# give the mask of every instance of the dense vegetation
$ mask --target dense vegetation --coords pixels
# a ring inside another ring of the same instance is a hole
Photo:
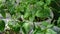
[[[58,27],[60,30],[60,1],[59,3],[60,0],[0,0],[0,13],[3,17],[4,18],[2,19],[0,19],[0,33],[3,34],[60,34],[60,33],[56,32],[57,31],[53,29],[54,26]],[[9,21],[7,22],[5,22],[3,19],[8,19],[7,18],[6,16],[8,16],[5,14],[10,14],[9,18],[11,15],[11,18],[7,20]],[[7,23],[7,27],[6,25]],[[59,32],[60,32],[60,31],[59,30]]]

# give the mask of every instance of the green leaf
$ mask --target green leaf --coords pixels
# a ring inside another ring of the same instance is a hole
[[[50,4],[52,0],[45,0],[47,5],[49,5]]]
[[[27,22],[23,24],[23,27],[26,33],[28,33],[31,29],[32,28],[31,23],[27,23]]]
[[[1,3],[2,0],[0,0]]]
[[[4,31],[5,26],[5,22],[2,20],[0,20],[0,32],[3,31]]]
[[[24,18],[30,18],[28,17],[32,14],[31,13],[28,5],[25,13],[24,16]]]
[[[35,16],[31,16],[30,18],[29,16],[29,19],[32,23],[33,21]]]
[[[46,8],[39,10],[36,12],[36,16],[44,19],[44,18],[48,18],[50,15],[50,9],[49,8]]]
[[[56,32],[51,29],[47,29],[47,30],[46,34],[58,34]]]
[[[18,21],[10,21],[9,20],[8,25],[13,31],[18,32],[20,31],[20,25]]]
[[[44,21],[43,20],[42,25],[47,27],[49,24],[49,23]]]
[[[32,34],[43,34],[45,33],[40,31],[36,31]]]
[[[5,19],[6,17],[6,12],[3,10],[1,10],[1,14]]]
[[[0,0],[0,2],[3,2],[5,0]]]
[[[45,5],[44,4],[44,2],[42,1],[40,1],[36,3],[36,5],[41,6]]]
[[[29,11],[28,13],[27,11],[24,16],[24,18],[28,18],[30,15]]]
[[[56,25],[60,27],[60,16],[57,21],[57,22],[58,25]]]
[[[34,33],[32,34],[58,34],[56,32],[51,29],[47,29],[46,31],[42,30],[44,31],[34,31]]]
[[[15,15],[15,8],[14,7],[10,7],[9,10],[9,11],[11,15]]]
[[[60,18],[59,16],[57,23],[59,24],[60,22]]]

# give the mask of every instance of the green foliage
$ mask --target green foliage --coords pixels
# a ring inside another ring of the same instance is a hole
[[[40,25],[35,25],[35,31],[34,29],[33,34],[58,34],[56,32],[51,29],[50,28],[54,25],[49,24],[46,22],[42,22],[42,24]]]
[[[24,29],[22,29],[25,34],[28,34],[31,29],[33,28],[31,23],[25,22],[22,27]]]
[[[8,0],[5,2],[5,6],[6,8],[4,9],[7,9],[11,16],[12,18],[14,14],[15,18],[17,18],[17,17],[16,13],[17,14],[23,15],[23,18],[31,21],[34,21],[35,17],[35,16],[40,18],[44,20],[44,18],[48,18],[50,15],[50,7],[47,6],[52,2],[49,0],[50,1],[47,0],[46,3],[44,1],[36,0],[20,0],[20,4],[18,5],[17,6],[15,0]],[[6,14],[4,10],[4,14],[2,13],[3,17],[6,17]],[[1,13],[2,11],[3,11],[2,9]],[[49,2],[49,3],[48,4],[48,2]],[[1,7],[2,7],[2,6],[1,5]],[[32,18],[33,18],[33,19],[32,20]]]
[[[52,0],[45,0],[46,4],[49,5],[50,4]]]
[[[58,34],[51,29],[47,29],[46,31],[42,30],[44,31],[37,31],[33,34]]]
[[[1,10],[1,15],[5,18],[6,18],[6,14],[4,10]]]
[[[6,18],[6,14],[5,11],[6,13],[5,8],[5,3],[4,5],[1,1],[0,6],[0,12],[3,17]]]
[[[57,26],[59,26],[60,28],[60,16],[57,21]]]
[[[2,20],[0,20],[0,32],[4,31],[5,26],[5,22]]]
[[[24,18],[26,19],[26,18],[33,21],[34,19],[31,19],[31,18],[35,18],[36,15],[37,17],[41,18],[41,19],[48,18],[50,16],[50,8],[43,1],[39,1],[38,2],[36,1],[34,4],[31,4],[30,3],[26,5],[26,7],[25,7],[26,9],[25,9],[26,12],[25,11]],[[26,1],[27,2],[27,1]],[[24,5],[24,4],[23,4]],[[34,17],[33,16],[34,16]],[[30,19],[29,18],[30,18]]]
[[[11,21],[8,22],[8,25],[10,27],[10,30],[14,31],[14,32],[19,32],[21,28],[24,34],[28,34],[29,33],[30,29],[33,29],[34,31],[33,31],[33,34],[56,34],[56,32],[54,32],[51,28],[54,26],[52,24],[49,24],[48,22],[44,22],[44,21],[47,18],[49,19],[50,16],[50,11],[52,10],[50,9],[50,4],[52,0],[21,0],[19,1],[19,4],[17,4],[16,0],[6,0],[6,2],[3,2],[3,0],[0,0],[0,13],[3,17],[6,18],[6,13],[9,13],[11,15]],[[0,20],[0,31],[3,31],[5,27],[5,22],[1,20]],[[39,25],[38,26],[34,24],[32,25],[29,22],[32,22],[32,23],[35,22],[35,20],[38,22],[39,21],[40,22],[40,20],[43,21],[41,25]],[[59,22],[60,23],[60,18],[58,19],[58,26],[60,26]],[[26,22],[28,20],[28,22]],[[36,18],[38,18],[36,19]],[[33,27],[34,26],[34,28]],[[7,11],[6,11],[7,10]],[[13,20],[12,20],[13,19]],[[16,20],[17,20],[17,21]],[[31,28],[32,27],[32,28]]]
[[[47,30],[46,34],[58,34],[55,32],[51,29],[47,29]]]
[[[11,29],[12,30],[16,32],[19,32],[20,30],[20,26],[21,26],[18,21],[10,21],[9,20],[8,25]]]
[[[39,10],[37,11],[36,16],[42,18],[46,18],[50,16],[50,12],[47,11],[51,11],[49,9],[45,9],[40,11]]]

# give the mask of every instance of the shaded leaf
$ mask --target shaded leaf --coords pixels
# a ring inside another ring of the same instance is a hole
[[[4,31],[5,26],[5,22],[2,20],[0,20],[0,32],[3,31]]]
[[[3,10],[1,10],[1,14],[5,19],[6,17],[6,12]]]

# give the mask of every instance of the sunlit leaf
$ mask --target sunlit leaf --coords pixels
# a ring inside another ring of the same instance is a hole
[[[45,0],[47,5],[49,5],[50,4],[52,0]]]
[[[47,30],[46,34],[58,34],[56,32],[51,29],[47,29]]]

